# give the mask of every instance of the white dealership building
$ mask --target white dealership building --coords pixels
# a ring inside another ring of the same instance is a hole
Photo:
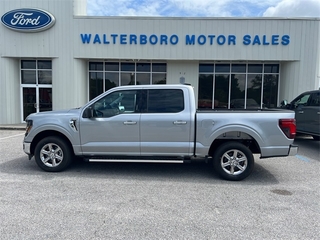
[[[320,18],[180,18],[164,17],[104,17],[86,16],[86,0],[1,0],[0,5],[1,22],[0,27],[0,124],[22,123],[27,115],[33,112],[79,107],[99,94],[115,86],[133,84],[159,84],[188,83],[194,86],[198,108],[233,108],[236,100],[241,103],[240,108],[250,108],[251,103],[270,108],[278,106],[282,99],[292,100],[296,96],[304,91],[318,89],[320,85]]]

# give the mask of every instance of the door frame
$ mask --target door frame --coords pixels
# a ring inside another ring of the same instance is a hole
[[[36,103],[35,101],[36,107],[36,113],[40,112],[40,102],[39,89],[42,88],[51,88],[52,90],[52,84],[20,84],[20,104],[21,122],[25,122],[24,115],[24,111],[23,94],[23,88],[35,88],[36,90]]]

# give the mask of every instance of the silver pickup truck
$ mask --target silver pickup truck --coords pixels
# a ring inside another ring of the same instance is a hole
[[[36,162],[41,169],[54,172],[66,169],[71,163],[74,158],[82,158],[88,161],[135,161],[176,162],[207,159],[220,177],[229,180],[241,180],[245,178],[252,172],[254,165],[254,159],[253,154],[260,154],[260,158],[295,155],[298,150],[297,146],[292,145],[296,133],[295,116],[293,111],[277,109],[273,110],[212,110],[202,111],[196,110],[195,97],[193,87],[186,85],[138,85],[117,87],[113,88],[97,97],[82,107],[65,111],[59,111],[43,112],[29,115],[26,120],[27,126],[23,146],[24,152],[29,155],[29,160],[34,156]]]

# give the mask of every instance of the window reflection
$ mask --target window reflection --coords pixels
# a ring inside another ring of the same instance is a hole
[[[24,69],[36,69],[36,60],[21,60],[21,68]]]
[[[261,109],[261,98],[262,80],[262,75],[260,74],[254,75],[256,74],[248,74],[247,89],[247,99],[253,99],[259,106]]]
[[[166,84],[166,74],[164,73],[153,73],[152,76],[152,84]]]
[[[50,60],[38,60],[38,69],[50,69],[51,71],[52,67],[52,61]]]
[[[89,95],[90,99],[92,99],[97,96],[103,92],[103,87],[102,89],[103,83],[103,73],[101,72],[92,72],[90,73],[89,86]]]
[[[105,70],[108,71],[119,71],[119,63],[117,62],[106,62],[105,65]]]
[[[24,84],[36,84],[36,70],[21,70],[21,83]]]
[[[150,73],[137,73],[136,76],[136,84],[139,85],[149,85],[150,83]]]
[[[44,70],[40,71],[39,69],[38,74],[38,80],[39,84],[52,84],[52,71],[46,71]]]
[[[135,63],[121,63],[121,71],[135,71]]]
[[[262,71],[263,65],[261,64],[249,64],[248,67],[248,73],[262,73]]]
[[[40,88],[39,91],[39,95],[40,99],[39,108],[40,108],[39,110],[40,112],[45,111],[51,111],[52,109],[52,89],[50,88]]]
[[[199,67],[199,72],[202,73],[207,73],[211,72],[209,73],[213,72],[214,66],[214,64],[200,64]]]
[[[236,73],[245,73],[246,71],[246,64],[232,64],[231,72]]]
[[[116,86],[142,84],[166,84],[166,72],[167,64],[158,62],[154,63],[150,62],[131,61],[119,62],[101,61],[103,62],[89,62],[89,79],[90,95],[89,93],[90,100],[97,96],[99,94],[112,88]],[[91,73],[98,73],[102,74],[102,78],[99,74],[99,80],[91,75]],[[100,79],[104,80],[101,85]],[[95,87],[100,89],[94,89]]]
[[[91,70],[102,71],[103,69],[103,63],[101,62],[90,62],[89,65],[89,70]]]
[[[34,105],[36,102],[36,88],[29,88],[23,87],[23,118],[26,119],[26,118],[29,114],[37,112],[36,111],[36,107],[35,109]]]
[[[212,109],[213,89],[213,74],[201,74],[199,75],[198,100],[198,107],[199,109],[203,108],[207,108]]]
[[[134,73],[121,73],[121,84],[122,86],[127,85],[135,85],[135,77]]]
[[[110,72],[106,72],[105,75],[105,89],[106,91],[114,87],[119,86],[119,73],[115,72],[116,73]]]
[[[264,67],[264,73],[279,73],[279,64],[265,64]]]
[[[149,63],[137,63],[137,72],[150,72],[151,68],[151,64]]]
[[[273,75],[269,74],[271,75],[264,75],[263,90],[263,102],[266,108],[275,108],[277,105],[278,86],[278,75]]]
[[[231,98],[230,104],[230,108],[240,108],[244,109],[245,107],[245,91],[246,75],[244,74],[232,74],[231,77],[231,95],[230,100]]]
[[[214,108],[228,108],[229,102],[229,79],[230,75],[228,74],[223,74],[219,75],[215,75],[215,82],[214,101]]]
[[[218,73],[229,73],[230,71],[230,64],[216,64],[215,67],[215,72]]]
[[[212,64],[201,63],[199,66],[199,73],[198,104],[198,108],[235,108],[248,109],[265,107],[268,108],[272,108],[277,106],[278,85],[279,73],[279,64],[263,64],[259,63],[249,64]],[[231,75],[228,73],[231,69]],[[215,101],[212,103],[212,98]]]
[[[168,71],[166,69],[166,66],[167,68],[166,63],[152,63],[152,72],[164,72]]]

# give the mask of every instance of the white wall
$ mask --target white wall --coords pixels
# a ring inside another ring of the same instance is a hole
[[[281,63],[281,72],[280,98],[279,100],[286,99],[290,101],[303,92],[311,90],[319,89],[320,85],[320,78],[319,74],[320,64],[320,21],[306,21],[292,20],[295,27],[291,27],[296,40],[293,43],[295,47],[295,51],[299,52],[299,59],[295,61],[286,61]]]
[[[194,87],[195,94],[197,100],[198,93],[199,63],[198,61],[168,61],[167,64],[167,84],[175,84],[180,83],[180,79],[182,76],[185,80],[185,83],[190,84]]]
[[[20,100],[20,74],[18,70],[19,68],[19,60],[12,58],[0,58],[0,106],[1,111],[0,116],[0,123],[21,123]]]

